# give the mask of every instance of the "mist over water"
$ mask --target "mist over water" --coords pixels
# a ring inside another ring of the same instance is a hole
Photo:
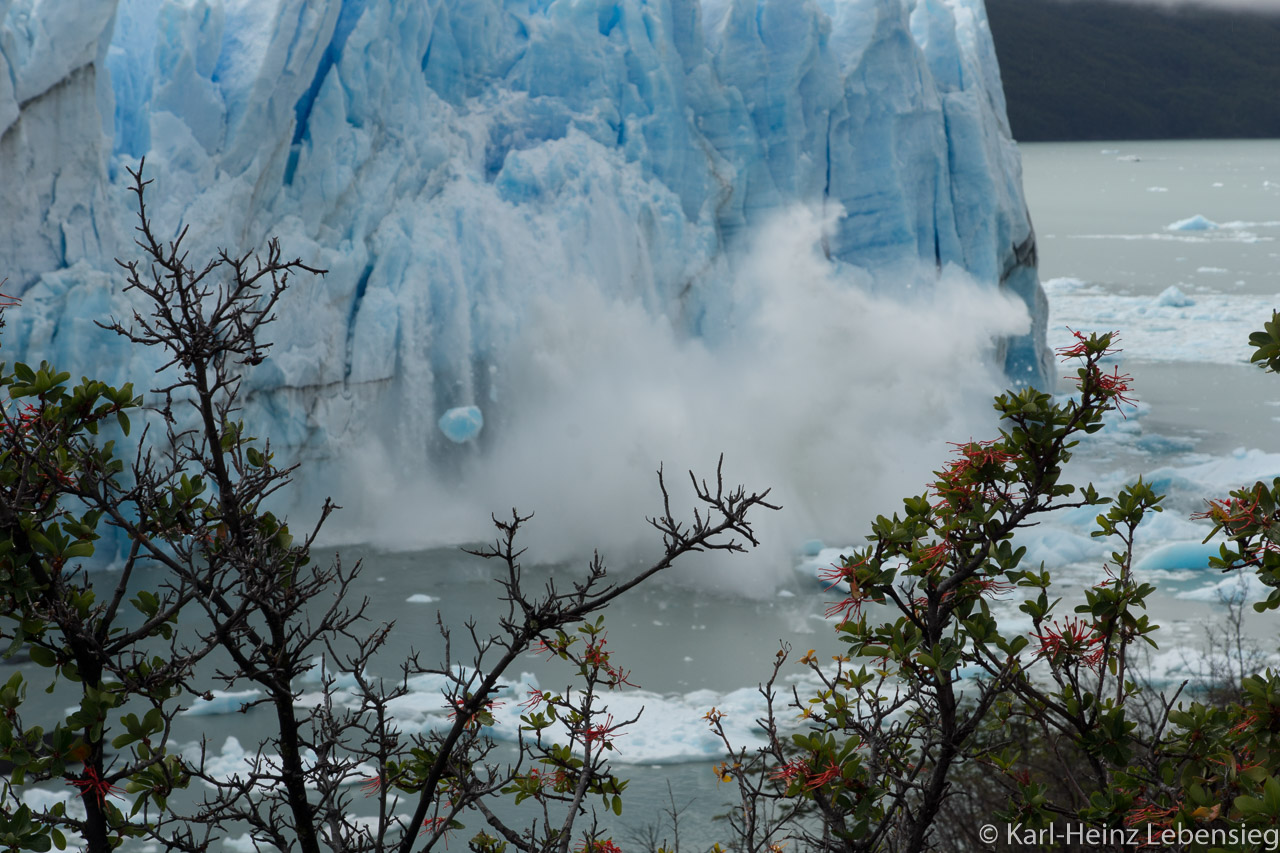
[[[496,373],[482,449],[467,448],[452,477],[402,470],[375,449],[361,452],[346,479],[357,495],[329,535],[405,550],[491,538],[490,513],[536,512],[525,538],[530,563],[583,559],[598,548],[614,567],[658,554],[661,543],[643,519],[662,509],[655,473],[662,464],[677,511],[692,507],[687,469],[711,480],[721,452],[727,484],[765,489],[784,510],[755,516],[761,546],[750,555],[686,561],[680,578],[763,595],[790,571],[796,549],[809,538],[858,542],[875,514],[892,511],[904,495],[920,493],[949,450],[945,442],[990,435],[995,427],[989,398],[1006,384],[993,359],[995,338],[1025,332],[1028,322],[1023,305],[976,284],[957,268],[900,271],[875,281],[864,271],[826,259],[821,242],[835,221],[797,207],[781,214],[757,233],[744,254],[732,260],[733,314],[717,342],[677,335],[668,317],[656,316],[637,302],[609,300],[595,282],[580,281],[569,298],[543,299]]]

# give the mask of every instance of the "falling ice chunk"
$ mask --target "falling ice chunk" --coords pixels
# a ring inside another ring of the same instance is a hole
[[[464,443],[473,439],[478,435],[483,427],[483,416],[481,410],[474,406],[467,406],[449,409],[439,418],[438,425],[442,433],[450,440],[456,443]]]

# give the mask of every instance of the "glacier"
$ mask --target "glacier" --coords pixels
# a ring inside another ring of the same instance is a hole
[[[869,455],[860,436],[971,428],[964,401],[1006,381],[1048,383],[1053,375],[1044,342],[1047,310],[990,32],[979,0],[88,0],[0,0],[0,276],[24,304],[9,313],[4,343],[10,354],[141,387],[157,359],[97,329],[94,321],[133,310],[113,258],[136,258],[127,170],[145,159],[151,216],[169,234],[189,226],[191,255],[257,247],[278,235],[286,252],[329,273],[296,282],[279,309],[271,357],[246,377],[246,417],[275,447],[311,464],[313,487],[337,493],[357,527],[396,509],[442,541],[478,535],[462,508],[554,504],[563,515],[548,543],[577,527],[609,532],[601,515],[660,462],[705,467],[720,449],[809,509],[788,536],[839,538],[851,466],[873,479],[927,473],[929,462],[892,461],[893,445]],[[455,410],[473,410],[486,429],[443,435],[436,422]],[[994,368],[968,378],[965,363]]]

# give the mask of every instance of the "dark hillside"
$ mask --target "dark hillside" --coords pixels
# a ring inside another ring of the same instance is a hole
[[[1024,141],[1188,138],[1280,138],[1280,14],[1236,13],[1185,7],[1171,11],[1147,6],[1097,0],[985,0],[1001,68],[1014,138]]]

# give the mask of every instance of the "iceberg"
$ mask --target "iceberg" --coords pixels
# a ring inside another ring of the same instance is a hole
[[[978,340],[929,357],[942,366],[983,358],[1018,382],[1052,382],[1045,337],[1047,304],[1036,275],[1036,247],[982,0],[491,0],[8,0],[0,4],[0,248],[8,290],[24,302],[9,315],[8,351],[118,383],[146,376],[158,362],[95,328],[94,320],[134,310],[113,258],[136,258],[127,171],[145,163],[152,220],[170,235],[185,223],[193,259],[225,246],[246,251],[278,235],[287,253],[329,273],[294,285],[278,309],[270,357],[246,377],[246,417],[283,452],[312,463],[347,459],[374,442],[379,450],[362,468],[465,477],[471,444],[490,454],[511,434],[601,435],[614,427],[541,413],[526,380],[531,370],[557,388],[589,390],[583,367],[623,351],[619,330],[643,330],[653,344],[639,362],[679,350],[677,373],[708,362],[727,368],[779,326],[774,299],[810,298],[809,284],[794,279],[756,286],[754,258],[779,220],[805,222],[804,264],[777,265],[784,278],[802,268],[832,279],[831,300],[847,290],[901,300],[905,327],[941,297],[973,304],[972,316],[951,316],[945,335]],[[691,415],[657,389],[641,388],[647,427],[688,435]],[[794,340],[815,317],[827,323],[849,306],[814,302],[814,309],[782,338]],[[449,412],[482,410],[488,429],[454,432]]]
[[[1200,214],[1196,214],[1188,218],[1171,223],[1165,227],[1165,231],[1208,231],[1217,229],[1219,225]]]
[[[1158,307],[1179,308],[1190,307],[1196,305],[1195,300],[1190,297],[1176,285],[1170,285],[1155,298],[1153,304]]]

